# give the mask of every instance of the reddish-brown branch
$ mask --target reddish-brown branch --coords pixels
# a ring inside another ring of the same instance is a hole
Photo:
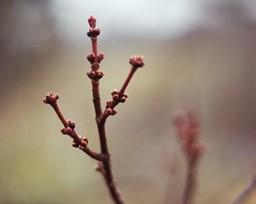
[[[116,113],[114,109],[117,104],[125,102],[127,96],[125,92],[130,81],[137,69],[144,65],[143,58],[139,56],[135,56],[130,58],[130,63],[132,67],[124,83],[119,91],[112,92],[112,101],[107,102],[106,108],[103,113],[101,103],[99,86],[100,82],[98,81],[103,77],[103,73],[100,69],[100,63],[104,58],[104,53],[98,53],[97,38],[100,33],[100,29],[96,27],[96,19],[91,16],[88,20],[90,28],[87,34],[91,39],[92,45],[92,52],[87,57],[87,58],[91,65],[91,70],[87,74],[91,80],[93,101],[95,112],[95,117],[100,141],[101,153],[97,153],[88,148],[88,142],[87,138],[83,138],[78,135],[75,130],[75,123],[71,121],[66,120],[59,107],[57,103],[58,97],[57,95],[49,94],[45,97],[44,102],[50,105],[54,110],[62,123],[64,127],[61,131],[63,134],[68,135],[72,138],[74,143],[73,146],[81,150],[94,159],[98,161],[97,171],[101,172],[103,176],[109,191],[114,203],[119,204],[125,204],[115,182],[112,170],[110,154],[108,147],[108,145],[105,128],[105,122],[107,117]]]
[[[129,84],[133,76],[137,69],[136,67],[132,67],[130,70],[130,71],[124,83],[119,91],[119,95],[122,96],[124,95],[125,91]]]
[[[117,112],[113,109],[120,103],[124,103],[126,100],[128,96],[125,92],[133,76],[137,70],[137,69],[142,67],[144,66],[144,62],[142,57],[140,56],[132,56],[129,61],[132,66],[128,75],[124,82],[119,91],[115,90],[111,93],[112,97],[112,100],[107,102],[106,107],[106,108],[101,116],[98,120],[99,123],[105,123],[106,119],[111,115],[115,115],[116,113]]]
[[[197,185],[197,179],[198,171],[197,171],[200,159],[202,154],[203,146],[199,141],[199,123],[195,116],[192,112],[187,112],[189,113],[179,113],[175,115],[174,122],[181,148],[186,159],[187,170],[186,177],[183,194],[182,199],[182,204],[193,204]]]
[[[102,114],[101,101],[99,93],[99,81],[91,80],[92,87],[93,101],[95,112],[96,117],[95,119],[99,118],[101,115]]]
[[[136,56],[131,58],[130,62],[132,66],[131,70],[128,76],[119,92],[112,92],[113,101],[107,102],[106,108],[102,114],[102,111],[99,88],[99,80],[103,77],[103,73],[100,69],[100,62],[103,60],[104,56],[102,53],[98,54],[97,38],[100,33],[100,29],[96,27],[96,19],[91,16],[88,20],[90,28],[87,34],[91,39],[92,45],[92,53],[87,56],[87,58],[91,65],[91,70],[87,74],[91,80],[92,88],[93,102],[95,111],[97,127],[98,131],[101,149],[101,153],[109,158],[109,160],[105,161],[101,164],[103,165],[99,164],[100,167],[98,171],[101,172],[104,177],[105,181],[110,193],[113,200],[116,204],[123,204],[124,202],[119,191],[115,182],[112,170],[110,154],[108,146],[108,143],[106,135],[105,124],[106,119],[109,115],[113,115],[116,113],[114,107],[121,102],[124,102],[127,97],[124,93],[130,81],[136,70],[144,65],[142,58]]]
[[[74,147],[78,148],[91,157],[99,161],[104,161],[108,160],[108,157],[105,155],[92,151],[88,146],[88,140],[86,137],[82,137],[77,134],[75,130],[75,123],[71,121],[66,120],[59,107],[57,101],[59,97],[60,96],[56,95],[50,93],[46,95],[43,101],[47,104],[48,104],[53,108],[60,120],[63,124],[64,128],[60,131],[65,135],[69,135],[73,140],[73,147]]]
[[[191,160],[187,162],[187,166],[186,179],[183,193],[182,200],[182,204],[192,204],[194,201],[194,197],[196,190],[197,183],[197,179],[198,171],[197,173],[198,163],[198,158],[193,158],[196,160]]]
[[[109,157],[109,160],[103,162],[101,170],[102,171],[98,171],[105,174],[101,174],[103,175],[107,186],[113,200],[116,204],[123,204],[124,202],[118,190],[114,180],[111,165],[110,154],[108,149],[108,145],[105,131],[105,127],[104,123],[101,123],[97,122],[99,117],[102,115],[102,111],[100,98],[99,85],[99,80],[103,75],[102,73],[100,77],[97,77],[97,72],[99,72],[100,66],[98,58],[97,37],[100,33],[101,32],[95,32],[100,30],[96,28],[96,20],[94,17],[90,17],[88,20],[90,28],[88,33],[87,34],[90,38],[91,36],[92,48],[92,53],[88,55],[87,59],[91,64],[91,71],[87,74],[90,79],[91,79],[92,89],[93,101],[96,117],[96,119],[101,149],[101,153],[106,156]]]

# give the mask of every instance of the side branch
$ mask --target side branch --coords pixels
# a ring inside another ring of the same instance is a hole
[[[66,120],[59,107],[57,103],[57,101],[59,97],[58,95],[54,95],[50,93],[46,95],[43,101],[45,102],[43,103],[49,104],[54,110],[65,128],[61,129],[62,134],[70,136],[73,140],[73,147],[78,148],[92,158],[99,161],[107,161],[109,158],[105,155],[92,151],[88,146],[88,139],[85,137],[80,137],[75,130],[75,123],[71,121],[67,120]]]
[[[255,175],[250,182],[246,187],[238,196],[232,203],[233,204],[245,204],[245,203],[254,191],[255,193],[256,191],[256,175]]]
[[[115,90],[111,93],[112,97],[112,100],[107,102],[106,104],[106,108],[98,120],[98,123],[105,123],[106,119],[111,115],[115,115],[116,113],[117,112],[113,109],[120,103],[124,103],[126,100],[128,96],[125,92],[133,76],[139,67],[140,68],[144,66],[144,64],[143,57],[139,56],[132,56],[129,61],[132,66],[128,75],[119,91]]]

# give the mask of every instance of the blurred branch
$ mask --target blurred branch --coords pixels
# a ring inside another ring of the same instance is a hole
[[[198,166],[203,151],[203,146],[199,140],[199,132],[200,130],[199,123],[195,116],[194,112],[188,112],[186,113],[179,113],[175,115],[174,119],[174,123],[182,151],[186,159],[186,163],[187,169],[186,178],[182,200],[182,204],[193,204],[197,185]]]
[[[242,204],[246,203],[246,202],[253,192],[256,191],[256,175],[254,175],[254,176],[250,182],[245,188],[232,203],[233,204]]]
[[[167,168],[169,177],[167,181],[166,191],[166,195],[163,203],[166,204],[179,204],[181,203],[179,195],[179,189],[177,183],[177,174],[179,171],[179,166],[176,159],[175,159],[168,161],[166,168]],[[175,188],[172,187],[175,186]]]

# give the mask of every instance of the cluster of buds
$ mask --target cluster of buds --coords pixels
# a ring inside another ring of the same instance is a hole
[[[103,53],[99,53],[96,57],[95,54],[92,53],[88,54],[87,59],[90,63],[90,64],[94,65],[92,68],[96,69],[100,68],[95,65],[93,64],[97,63],[100,64],[100,62],[104,59],[104,55]]]
[[[129,63],[133,66],[131,67],[135,69],[140,68],[144,66],[144,60],[142,56],[138,56],[137,55],[130,57],[129,62]]]
[[[88,32],[87,33],[88,37],[95,38],[100,34],[100,29],[96,27],[96,18],[92,16],[90,16],[90,19],[89,17],[88,22],[90,27]]]
[[[105,113],[106,117],[110,115],[115,115],[117,113],[114,109],[115,106],[120,103],[124,103],[128,97],[128,95],[126,94],[121,94],[120,91],[115,90],[110,94],[112,95],[112,99],[111,101],[107,101],[106,104],[106,108]]]
[[[87,146],[88,142],[87,138],[82,138],[78,136],[75,130],[75,122],[74,122],[70,120],[66,120],[61,112],[59,107],[57,103],[57,101],[59,98],[60,97],[56,94],[49,93],[44,97],[43,102],[47,104],[48,104],[54,109],[62,123],[64,127],[61,130],[62,134],[67,135],[69,135],[72,139],[73,137],[73,147],[85,148]]]
[[[92,80],[96,81],[100,80],[103,76],[104,74],[100,69],[100,64],[103,59],[104,59],[104,55],[103,53],[99,53],[98,55],[97,46],[97,38],[100,33],[100,29],[96,27],[96,21],[95,17],[91,16],[88,20],[89,25],[90,27],[88,32],[87,33],[87,34],[91,39],[92,40],[93,52],[88,55],[87,58],[87,59],[91,65],[91,69],[87,74],[88,77]]]
[[[126,94],[120,94],[120,92],[116,90],[115,90],[111,93],[113,101],[113,102],[120,103],[124,103],[128,97],[128,95]]]
[[[59,96],[56,94],[49,93],[44,97],[43,102],[50,105],[51,105],[51,106],[56,104],[58,99],[59,99]]]
[[[194,160],[199,158],[202,154],[203,150],[203,145],[200,143],[199,138],[200,130],[199,123],[194,113],[192,112],[183,113],[185,112],[179,112],[174,116],[173,121],[177,134],[182,150],[188,161]]]
[[[67,120],[67,127],[65,127],[61,129],[61,133],[64,135],[68,135],[73,138],[73,143],[72,145],[73,147],[82,149],[86,147],[88,143],[88,139],[85,137],[79,137],[75,131],[75,124],[74,122],[69,120],[68,122]]]

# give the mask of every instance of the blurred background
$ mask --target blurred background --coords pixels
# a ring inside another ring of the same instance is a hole
[[[113,167],[119,187],[128,203],[139,204],[178,204],[182,191],[185,173],[185,163],[171,123],[171,115],[177,110],[193,109],[199,114],[201,122],[201,138],[206,147],[200,166],[198,191],[196,197],[196,204],[221,204],[230,203],[249,181],[256,170],[256,116],[255,112],[256,96],[256,2],[252,0],[131,0],[123,1],[113,0],[103,1],[75,0],[71,1],[51,0],[1,0],[0,7],[0,87],[1,92],[0,121],[0,203],[7,204],[49,204],[83,203],[112,204],[101,176],[94,171],[95,162],[79,151],[72,148],[70,138],[62,136],[59,130],[63,127],[52,110],[42,103],[42,99],[49,90],[60,95],[60,104],[66,117],[76,121],[78,132],[88,137],[92,148],[99,149],[97,132],[95,125],[90,83],[86,75],[90,65],[85,59],[90,50],[90,41],[87,37],[87,19],[91,14],[97,17],[99,26],[102,30],[100,37],[100,49],[105,53],[106,57],[102,64],[105,75],[101,82],[101,94],[103,103],[109,99],[112,89],[120,87],[129,70],[128,58],[135,53],[144,55],[146,66],[137,72],[128,90],[129,97],[127,102],[117,107],[118,114],[107,121],[107,131],[113,162]],[[248,203],[254,204],[256,199],[255,195]]]

